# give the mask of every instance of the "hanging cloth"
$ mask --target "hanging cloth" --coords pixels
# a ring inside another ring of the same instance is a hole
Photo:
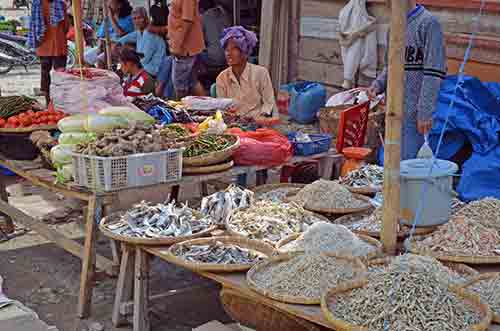
[[[369,78],[376,78],[377,60],[377,44],[376,19],[368,14],[366,7],[366,0],[350,0],[348,4],[342,9],[339,16],[340,32],[340,41],[342,57],[344,65],[344,88],[351,88],[355,76],[358,71]]]

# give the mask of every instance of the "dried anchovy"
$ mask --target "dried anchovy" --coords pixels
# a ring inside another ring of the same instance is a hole
[[[435,274],[422,270],[402,261],[402,263],[393,263],[386,269],[368,273],[368,282],[365,286],[335,296],[335,301],[328,302],[329,308],[336,317],[349,323],[366,327],[371,331],[393,330],[404,331],[446,331],[469,330],[470,326],[479,323],[481,319],[481,313],[461,298],[449,290],[447,283],[441,282]]]
[[[255,274],[254,280],[259,287],[275,294],[315,299],[320,297],[322,293],[344,281],[352,280],[357,274],[353,265],[350,261],[327,256],[322,254],[317,255],[305,254],[300,254],[288,260],[275,264],[271,264],[261,270]]]
[[[467,290],[470,290],[478,294],[485,303],[487,303],[496,315],[500,315],[500,273],[494,277],[489,279],[482,280],[475,283],[468,287],[467,286]]]
[[[280,248],[281,251],[304,251],[307,253],[317,253],[326,252],[335,253],[338,255],[342,255],[364,257],[376,250],[374,246],[362,240],[343,225],[333,224],[323,222],[319,222],[312,225],[307,231],[302,234],[295,240],[287,244]]]
[[[234,210],[240,208],[246,208],[253,204],[254,194],[253,192],[231,184],[225,191],[218,192],[202,199],[201,206],[201,213],[210,217],[215,220],[216,224],[225,225],[232,216]]]
[[[274,245],[279,241],[292,234],[297,233],[301,233],[306,230],[308,226],[320,220],[295,204],[285,204],[268,201],[258,201],[250,207],[246,209],[236,211],[227,225],[229,229],[251,239],[263,240]]]
[[[468,204],[460,210],[457,214],[459,216],[463,216],[469,218],[475,219],[483,225],[489,228],[495,229],[496,231],[500,232],[500,200],[493,198],[486,198],[481,200],[472,202]]]
[[[198,217],[186,204],[181,208],[174,207],[176,203],[151,205],[143,201],[136,205],[122,216],[119,221],[107,224],[107,229],[119,235],[138,238],[154,238],[177,237],[189,236],[207,229],[212,225],[212,220],[207,217]]]
[[[441,226],[434,232],[423,240],[414,241],[417,248],[454,256],[494,256],[500,243],[500,237],[496,231],[481,225],[478,221],[471,219],[457,216],[449,222]]]
[[[447,284],[460,285],[465,283],[468,279],[470,275],[462,274],[446,266],[436,259],[434,257],[411,254],[406,254],[392,258],[391,262],[389,265],[379,264],[373,264],[368,267],[368,273],[386,271],[391,264],[403,265],[401,264],[410,265],[413,270],[418,270],[435,275],[440,281]]]
[[[267,200],[277,202],[284,202],[286,197],[292,192],[296,192],[300,190],[300,188],[294,187],[280,187],[282,188],[277,188],[258,195],[257,198],[259,200]]]
[[[366,206],[366,203],[355,198],[351,192],[345,187],[334,181],[320,180],[306,186],[298,192],[295,198],[295,202],[307,209],[314,210],[339,209],[343,209],[358,208]]]
[[[354,170],[349,173],[344,177],[339,180],[340,184],[356,188],[363,187],[381,188],[383,185],[384,176],[383,172],[383,168],[377,165],[367,164],[358,169]]]
[[[221,242],[217,242],[209,245],[193,245],[191,246],[179,245],[173,253],[177,256],[181,257],[187,261],[199,263],[224,264],[251,264],[256,263],[264,259],[265,255],[251,250],[245,249],[233,244],[228,245]]]
[[[458,215],[462,208],[464,208],[467,204],[456,198],[453,198],[451,202],[451,210],[452,208],[451,214],[453,215]],[[464,215],[462,216],[466,216],[468,215]],[[472,217],[470,218],[474,218],[476,217]]]

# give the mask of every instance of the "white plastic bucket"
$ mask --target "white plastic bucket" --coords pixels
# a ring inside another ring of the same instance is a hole
[[[455,195],[452,187],[453,181],[453,176],[458,170],[458,165],[452,162],[444,160],[436,160],[434,164],[432,160],[428,159],[414,159],[401,162],[401,223],[409,225],[413,225],[418,212],[420,213],[416,226],[421,227],[435,226],[448,222],[451,212],[451,200]]]

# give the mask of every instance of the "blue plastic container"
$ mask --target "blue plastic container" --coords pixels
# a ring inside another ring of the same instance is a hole
[[[288,134],[288,138],[292,145],[294,149],[294,155],[301,156],[306,156],[323,153],[329,151],[332,140],[332,136],[324,134],[309,134],[310,139],[311,137],[312,142],[302,143],[296,142],[295,138],[297,134],[296,132],[292,132]]]
[[[287,91],[290,96],[290,102],[288,112],[290,118],[299,123],[304,124],[310,124],[317,120],[317,114],[321,108],[325,106],[326,100],[326,90],[323,85],[315,82],[303,81],[288,84],[281,87],[281,90]]]

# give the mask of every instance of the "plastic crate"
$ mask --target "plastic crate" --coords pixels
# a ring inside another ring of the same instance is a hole
[[[294,150],[294,155],[301,156],[306,156],[323,153],[329,151],[332,140],[332,136],[325,134],[308,134],[312,141],[305,143],[301,143],[294,141],[297,134],[296,132],[292,132],[288,134],[288,140],[292,143]]]
[[[114,191],[127,188],[145,186],[168,182],[178,181],[182,175],[182,157],[184,149],[175,149],[166,151],[151,153],[137,154],[120,157],[99,157],[73,153],[74,180],[77,184],[95,191]]]

